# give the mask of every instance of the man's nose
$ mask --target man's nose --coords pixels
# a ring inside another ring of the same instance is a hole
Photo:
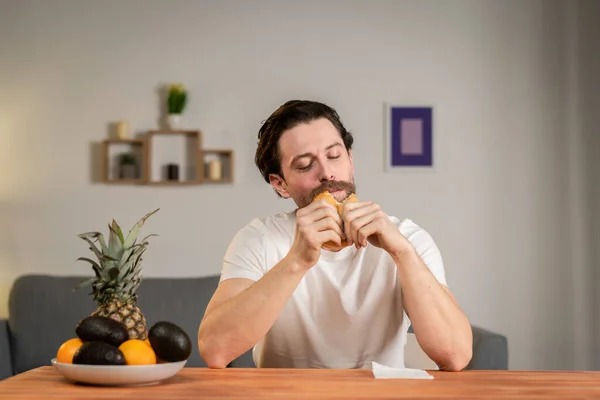
[[[335,178],[334,174],[332,170],[327,164],[328,163],[323,163],[321,164],[320,175],[320,181],[322,182],[330,180],[335,180]]]

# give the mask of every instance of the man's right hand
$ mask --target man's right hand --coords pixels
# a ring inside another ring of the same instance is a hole
[[[296,224],[294,242],[288,254],[300,265],[307,269],[313,267],[318,261],[323,243],[330,241],[340,245],[343,238],[345,237],[342,228],[342,221],[335,207],[324,200],[319,200],[297,210],[296,217]]]

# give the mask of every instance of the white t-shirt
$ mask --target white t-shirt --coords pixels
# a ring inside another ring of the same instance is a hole
[[[308,368],[371,368],[372,361],[392,367],[404,368],[404,348],[410,322],[404,310],[397,267],[387,252],[369,244],[366,248],[356,249],[353,245],[334,253],[323,249],[317,264],[306,273],[272,327],[253,349],[253,357],[257,367]],[[293,243],[295,228],[295,211],[264,218],[256,218],[238,231],[226,251],[220,281],[235,278],[246,278],[257,281],[286,256]],[[442,257],[432,237],[409,219],[400,220],[394,217],[389,217],[411,243],[438,281],[446,285]]]

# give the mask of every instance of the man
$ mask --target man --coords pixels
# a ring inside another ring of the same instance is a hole
[[[313,202],[316,195],[327,189],[339,202],[355,191],[352,149],[353,139],[340,120],[335,110],[322,103],[296,100],[283,104],[266,121],[260,129],[255,161],[263,177],[282,198],[292,198],[298,208],[290,212],[252,220],[235,235],[225,254],[220,283],[207,308],[199,329],[198,340],[200,354],[210,368],[222,368],[252,347],[257,367],[318,368],[370,368],[372,361],[394,367],[403,367],[407,331],[410,324],[423,351],[443,370],[459,371],[467,365],[472,355],[472,336],[470,324],[447,287],[441,255],[430,235],[410,220],[388,217],[378,205],[366,199],[345,203],[341,218],[333,205],[322,200]],[[330,241],[340,244],[343,238],[353,245],[338,251],[322,250],[323,243]]]

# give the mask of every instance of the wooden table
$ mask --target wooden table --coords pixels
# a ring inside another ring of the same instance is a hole
[[[434,380],[374,379],[372,372],[367,370],[231,369],[213,370],[202,368],[186,368],[170,379],[157,385],[134,387],[98,387],[73,384],[66,381],[51,367],[40,367],[0,382],[0,399],[66,399],[159,399],[163,400],[216,398],[223,399],[287,399],[291,398],[306,399],[399,399],[404,398],[506,399],[510,398],[527,399],[596,399],[600,398],[600,372],[466,371],[455,373],[431,371]]]

